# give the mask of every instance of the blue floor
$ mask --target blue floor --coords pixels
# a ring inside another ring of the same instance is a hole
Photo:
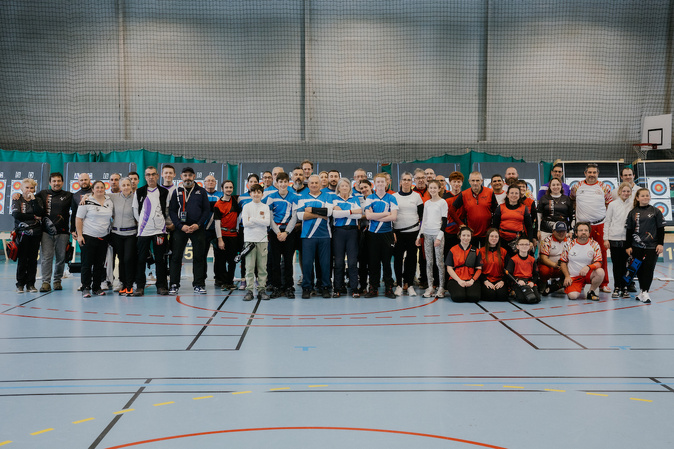
[[[511,303],[454,304],[451,300],[416,297],[357,299],[282,299],[242,302],[244,291],[221,292],[208,283],[209,294],[196,296],[184,286],[179,297],[159,297],[151,286],[144,298],[124,298],[114,295],[83,299],[77,291],[79,276],[64,280],[64,291],[41,294],[14,294],[15,263],[0,262],[0,370],[0,446],[10,448],[314,448],[449,448],[476,447],[538,449],[569,448],[674,448],[674,432],[670,423],[674,405],[674,282],[655,280],[652,290],[653,305],[645,305],[633,299],[612,300],[604,293],[600,302],[566,300],[564,296],[549,296],[536,306]],[[673,267],[658,264],[656,277],[672,278]]]

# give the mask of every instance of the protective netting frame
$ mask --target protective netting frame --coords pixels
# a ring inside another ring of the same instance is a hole
[[[475,150],[538,160],[607,156],[630,159],[630,142],[639,141],[641,118],[671,111],[672,1],[567,2],[355,1],[332,2],[315,0],[261,1],[182,1],[157,3],[134,0],[60,2],[4,2],[0,40],[0,97],[5,105],[0,111],[0,148],[87,152],[142,148],[222,161],[300,160],[306,157],[325,160],[411,160]]]

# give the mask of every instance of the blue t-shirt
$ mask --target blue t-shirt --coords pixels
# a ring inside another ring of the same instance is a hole
[[[301,237],[304,238],[331,238],[331,230],[327,219],[320,218],[316,218],[304,220],[302,216],[306,207],[318,208],[328,208],[328,216],[332,215],[332,194],[320,193],[316,196],[310,195],[308,187],[300,196],[299,203],[297,211],[298,217],[303,219]]]
[[[266,197],[263,200],[269,207],[273,215],[273,221],[277,224],[287,224],[291,220],[293,209],[297,209],[300,197],[295,193],[291,192],[288,190],[285,197],[280,194],[278,190],[272,192]]]
[[[392,194],[386,193],[380,198],[376,193],[374,193],[365,199],[363,206],[364,211],[368,209],[375,213],[390,212],[394,210],[398,210],[398,206],[396,198]],[[382,222],[375,220],[369,220],[369,231],[373,233],[383,233],[392,232],[393,228],[393,222]]]
[[[333,208],[339,206],[338,207],[342,210],[360,209],[361,207],[359,199],[354,196],[351,196],[346,200],[336,194],[333,199]],[[353,225],[357,225],[358,220],[361,216],[361,214],[349,215],[348,217],[340,218],[334,218],[334,223],[336,227],[339,227]],[[333,210],[333,214],[335,213],[334,208]]]

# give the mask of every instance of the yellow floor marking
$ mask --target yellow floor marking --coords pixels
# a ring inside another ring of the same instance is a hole
[[[12,443],[12,441],[10,440],[6,440],[8,441],[0,442],[0,446],[6,445]]]
[[[212,398],[215,396],[210,395],[212,396],[208,396],[198,397],[193,398],[193,400],[198,400]]]
[[[126,409],[115,412],[113,414],[117,415],[122,414],[136,410],[131,408],[132,409]]]
[[[524,387],[520,386],[512,386],[504,385],[503,388],[509,388],[524,389]]]
[[[482,387],[485,385],[481,384],[464,384],[464,386],[471,386],[478,387]]]
[[[309,385],[308,388],[313,388],[324,387],[328,387],[328,385]]]
[[[271,391],[288,390],[291,388],[289,387],[283,387],[281,388],[273,388],[269,390]]]
[[[53,428],[50,428],[46,429],[32,433],[29,435],[33,436],[48,432],[54,430]]]
[[[166,405],[173,404],[176,402],[172,401],[168,401],[170,402],[166,402],[154,404],[152,405],[156,407],[158,406],[161,406]]]
[[[72,422],[72,424],[78,424],[90,421],[96,419],[94,418],[88,418],[86,419],[85,419],[77,421]]]
[[[544,391],[559,392],[566,392],[566,390],[549,389],[544,389]]]
[[[587,392],[586,394],[589,395],[600,396],[607,397],[610,395],[606,394],[603,394]]]
[[[649,400],[636,398],[630,398],[631,400],[647,402],[653,402],[653,400]]]
[[[241,392],[232,392],[233,395],[241,394],[245,394],[252,393],[252,391],[243,391]]]

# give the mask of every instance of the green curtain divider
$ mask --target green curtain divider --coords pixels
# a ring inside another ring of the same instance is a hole
[[[447,154],[430,158],[425,160],[416,160],[411,162],[420,164],[429,163],[460,163],[461,170],[465,177],[463,188],[465,189],[469,187],[468,176],[472,169],[473,163],[480,162],[526,162],[525,160],[512,157],[492,154],[474,151],[470,151],[460,155],[451,155]],[[549,182],[550,172],[553,164],[552,162],[540,161],[543,163],[544,177],[544,182]]]

